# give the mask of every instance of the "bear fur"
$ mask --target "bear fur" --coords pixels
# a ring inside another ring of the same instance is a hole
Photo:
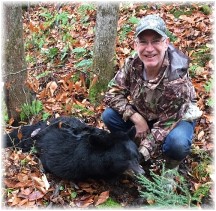
[[[47,122],[40,122],[34,125],[22,127],[19,132],[15,130],[10,133],[5,135],[4,140],[4,147],[13,147],[20,148],[25,152],[30,151],[32,147],[35,147],[38,156],[45,170],[53,174],[58,177],[69,180],[83,180],[89,178],[111,178],[119,176],[125,171],[129,169],[133,170],[136,173],[145,173],[139,164],[139,153],[136,145],[132,140],[135,135],[135,128],[132,129],[127,133],[119,131],[118,133],[110,133],[104,130],[90,126],[73,117],[60,117],[50,121],[48,125]],[[21,141],[19,138],[21,134]]]

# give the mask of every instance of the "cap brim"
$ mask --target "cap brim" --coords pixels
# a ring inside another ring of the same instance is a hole
[[[152,30],[156,32],[162,36],[163,37],[167,37],[167,36],[163,31],[156,29],[152,27],[146,27],[142,29],[137,33],[136,33],[135,37],[139,37],[137,36],[139,35],[144,31],[148,30]]]

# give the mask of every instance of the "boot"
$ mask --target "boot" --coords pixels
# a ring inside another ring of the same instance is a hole
[[[179,164],[182,162],[180,161],[170,159],[166,159],[165,167],[163,168],[162,173],[163,178],[164,176],[165,181],[164,188],[168,191],[174,191],[176,189],[177,185],[177,183],[175,181],[175,177],[177,173],[179,166]]]
[[[179,164],[183,161],[179,161],[168,158],[166,158],[165,169],[174,169],[178,170]]]

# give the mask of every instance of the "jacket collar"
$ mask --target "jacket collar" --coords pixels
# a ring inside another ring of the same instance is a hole
[[[170,81],[174,80],[178,78],[181,78],[188,73],[189,61],[190,63],[189,57],[184,54],[180,51],[175,48],[174,47],[174,46],[170,44],[167,51],[168,52],[168,56],[170,63],[169,67],[169,71],[167,73],[168,80]]]

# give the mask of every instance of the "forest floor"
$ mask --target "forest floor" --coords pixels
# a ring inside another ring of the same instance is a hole
[[[60,3],[56,4],[33,4],[23,9],[23,23],[26,59],[28,70],[27,84],[40,102],[38,105],[40,108],[38,113],[31,114],[27,121],[23,115],[26,124],[33,123],[43,119],[65,115],[77,117],[84,120],[87,124],[100,128],[105,128],[100,116],[105,108],[104,104],[93,105],[88,98],[88,89],[90,84],[95,83],[95,78],[90,78],[90,71],[94,41],[94,29],[96,22],[96,7],[92,4],[79,4]],[[118,25],[118,36],[116,50],[116,72],[123,64],[125,58],[133,53],[133,45],[134,29],[139,18],[146,14],[157,13],[166,21],[172,43],[191,58],[191,63],[189,71],[198,97],[198,105],[204,113],[197,123],[191,153],[180,166],[179,171],[187,182],[191,195],[199,195],[200,201],[195,203],[195,207],[208,209],[214,206],[213,178],[214,172],[213,160],[214,156],[213,129],[213,66],[213,14],[213,5],[202,3],[180,4],[176,3],[162,4],[127,3],[121,4]],[[139,193],[140,185],[134,178],[127,175],[123,175],[115,181],[92,180],[75,183],[61,180],[43,172],[37,157],[33,154],[5,148],[2,153],[3,173],[3,197],[2,206],[13,208],[33,208],[37,207],[48,208],[102,208],[106,207],[115,208],[126,208],[147,206],[156,203],[142,198]],[[149,178],[151,171],[160,174],[162,160],[156,159],[150,163],[146,163],[144,167]],[[7,131],[13,123],[13,119],[9,119],[5,118],[7,123],[6,127]]]

